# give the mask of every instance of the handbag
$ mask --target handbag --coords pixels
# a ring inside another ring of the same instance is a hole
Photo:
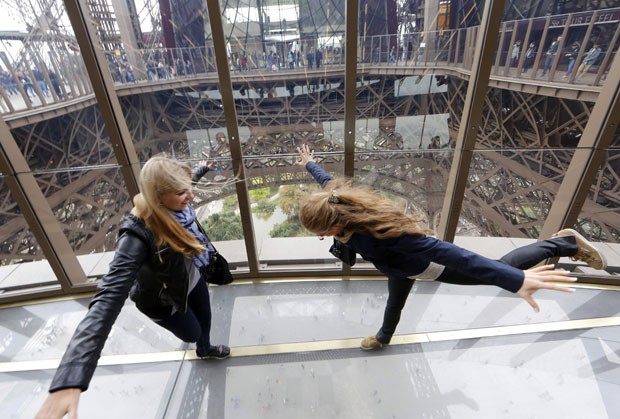
[[[351,267],[355,264],[356,260],[356,252],[351,249],[348,246],[337,240],[335,238],[333,243],[329,250],[330,253],[343,262]]]
[[[200,268],[200,273],[208,283],[219,285],[226,285],[231,283],[234,279],[232,274],[230,271],[228,261],[218,252],[216,251],[210,255],[210,261],[209,265]]]
[[[209,255],[209,264],[206,266],[202,266],[199,270],[206,282],[217,285],[226,285],[231,283],[235,279],[230,271],[228,261],[214,248],[214,252]],[[198,228],[207,239],[211,242],[201,224],[197,221]]]

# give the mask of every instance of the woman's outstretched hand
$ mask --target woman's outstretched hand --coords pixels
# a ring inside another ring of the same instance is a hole
[[[208,162],[208,160],[204,160],[204,159],[197,162],[196,167],[202,167],[206,166],[207,167],[211,170],[217,165],[217,162],[215,161]]]
[[[66,414],[68,419],[77,419],[77,411],[79,399],[82,391],[80,388],[66,388],[54,392],[49,395],[34,419],[62,419]]]
[[[540,311],[539,307],[532,296],[535,292],[541,289],[547,289],[566,292],[573,292],[574,289],[566,285],[555,284],[552,282],[564,282],[568,283],[575,282],[577,278],[568,276],[568,272],[564,270],[558,270],[554,269],[554,265],[546,265],[538,267],[524,270],[525,275],[523,283],[517,294],[527,301],[533,307],[536,312]]]
[[[305,167],[308,162],[314,162],[314,152],[309,150],[311,149],[305,144],[300,147],[297,148],[299,155],[295,163],[297,165]]]

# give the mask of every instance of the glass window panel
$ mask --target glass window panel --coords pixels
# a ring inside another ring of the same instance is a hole
[[[591,188],[577,221],[574,227],[592,241],[600,241],[610,243],[616,243],[620,242],[620,202],[619,198],[620,194],[618,190],[620,186],[620,150],[614,149],[608,151],[606,160],[595,181]]]
[[[488,148],[492,149],[505,148],[575,148],[578,144],[594,104],[589,102],[566,99],[556,97],[535,95],[506,89],[490,89],[485,100],[481,123],[476,148]],[[462,106],[464,95],[452,101],[452,106]],[[462,89],[458,95],[467,91]],[[455,120],[456,125],[461,121]]]
[[[3,266],[37,260],[44,258],[42,251],[37,242],[34,236],[29,229],[25,219],[22,215],[19,207],[13,198],[4,176],[0,176],[0,190],[3,198],[2,201],[1,220],[0,225],[2,229],[2,259],[0,264]]]
[[[229,151],[226,143],[220,143],[220,149],[212,148],[212,157],[208,160],[216,163],[215,167],[203,177],[204,178],[193,187],[195,196],[193,204],[199,219],[210,239],[218,250],[229,261],[231,269],[241,271],[247,268],[247,255],[235,184],[240,181],[233,172],[231,159],[224,157]]]
[[[355,181],[381,191],[389,198],[396,202],[405,212],[421,220],[422,227],[434,230],[438,227],[451,163],[453,156],[452,150],[446,149],[442,150],[429,144],[422,151],[418,150],[391,151],[385,150],[362,150],[358,147],[355,164]]]
[[[98,105],[90,103],[81,102],[74,108],[64,107],[60,112],[42,113],[36,118],[38,122],[30,122],[31,118],[25,114],[7,121],[13,136],[29,165],[33,171],[63,171],[70,168],[80,168],[89,166],[116,164],[116,158],[99,109]]]
[[[294,238],[270,236],[276,219],[262,219],[270,212],[284,218],[283,208],[270,205],[290,188],[297,192],[313,182],[306,173],[292,164],[299,144],[308,143],[335,176],[343,173],[345,1],[312,0],[268,2],[220,2],[239,130],[261,269],[280,269],[286,260],[303,261],[280,250],[291,248],[269,242]],[[360,4],[358,67],[390,66],[390,76],[367,72],[357,83],[355,176],[405,202],[415,201],[431,225],[437,225],[468,83],[449,72],[452,67],[471,70],[481,10],[478,6],[452,11],[441,1],[410,12],[407,1],[390,10],[386,1]],[[239,235],[239,211],[233,170],[206,1],[170,1],[170,11],[160,10],[160,2],[145,0],[135,3],[104,2],[93,19],[140,162],[160,153],[194,164],[203,158],[218,163],[197,187],[195,204],[219,249],[238,266],[246,266],[245,243]],[[8,30],[16,29],[15,39],[0,41],[0,59],[4,80],[0,95],[0,107],[15,138],[79,257],[107,253],[112,247],[118,221],[131,205],[62,2],[43,13],[38,4],[7,4]],[[459,231],[480,234],[536,237],[592,110],[593,102],[519,93],[515,90],[490,89],[483,117]],[[558,60],[553,80],[583,85],[604,82],[618,45],[618,9],[602,10],[588,39],[584,39],[593,11],[575,13],[574,4],[562,4],[555,13],[545,39],[541,36],[548,18],[534,9],[523,12],[508,4],[491,76],[541,80],[549,44],[564,30],[569,13],[573,13],[563,48],[580,41],[584,56],[595,41],[603,43],[601,58],[578,80],[564,79],[570,60],[563,54]],[[579,225],[596,239],[617,240],[617,228],[608,218],[614,205],[615,155],[611,150],[589,199],[595,207],[585,207]],[[318,255],[309,257],[312,266],[327,266],[335,261],[313,237],[298,236]],[[524,55],[529,41],[537,44],[537,73],[533,75]],[[524,198],[509,193],[514,184],[527,189]],[[521,41],[518,62],[511,62],[515,41]],[[29,28],[44,30],[47,36],[38,38]],[[16,112],[34,108],[28,117]],[[444,69],[428,75],[434,65]],[[576,61],[572,72],[577,71],[583,59]],[[220,226],[230,226],[232,232],[220,231]],[[117,196],[113,205],[108,199],[114,192]],[[160,18],[167,11],[172,20]]]
[[[428,74],[428,66],[445,65],[446,61],[462,64],[464,57],[462,50],[466,44],[465,35],[460,39],[457,32],[451,32],[438,24],[436,19],[428,28],[407,23],[407,17],[399,21],[398,32],[400,36],[359,40],[367,50],[369,45],[373,48],[374,58],[369,58],[381,64],[384,48],[386,63],[397,66],[390,75],[368,75],[357,87],[355,163],[354,170],[356,181],[370,186],[381,191],[403,208],[406,213],[419,217],[426,228],[435,229],[439,221],[452,155],[451,149],[454,143],[456,132],[452,127],[459,118],[463,106],[450,108],[451,97],[460,97],[461,88],[466,93],[466,83],[457,79],[449,80],[445,73]],[[358,263],[353,269],[366,269],[368,264]],[[430,13],[438,16],[443,11],[435,10]]]
[[[556,57],[557,63],[551,80],[577,84],[602,84],[618,47],[618,38],[616,34],[618,27],[617,21],[618,9],[608,9],[599,13],[592,26],[594,10],[570,14],[557,14],[549,18],[549,25],[545,36],[544,32],[548,17],[506,21],[501,27],[493,70],[494,75],[516,78],[546,80]],[[590,66],[583,65],[587,54],[593,47],[596,42],[601,49],[597,59]],[[562,51],[548,54],[552,43],[564,34]],[[570,18],[569,31],[563,32]],[[505,17],[515,17],[510,12]],[[534,73],[532,68],[537,65]]]
[[[467,182],[457,235],[515,237],[538,238],[574,152],[573,150],[505,150],[500,150],[475,152],[472,159]]]
[[[299,221],[298,211],[301,200],[308,194],[319,189],[318,185],[304,168],[292,165],[297,156],[290,152],[287,156],[267,155],[246,158],[246,173],[249,185],[252,214],[259,260],[261,264],[260,268],[264,271],[290,269],[335,269],[341,266],[328,251],[332,243],[331,237],[321,240],[303,228]],[[335,177],[343,171],[343,153],[321,152],[320,148],[308,143],[311,148],[315,150],[315,160]]]
[[[91,102],[92,88],[88,78],[75,36],[62,2],[27,2],[8,1],[3,3],[3,12],[2,29],[4,34],[0,43],[0,66],[3,88],[0,92],[0,113],[9,114],[30,109],[39,109],[59,103],[80,99],[80,103]]]
[[[0,291],[5,295],[21,289],[52,285],[58,285],[51,268],[45,259],[43,252],[25,220],[17,203],[13,198],[8,186],[5,176],[0,176],[0,194],[2,198],[2,207],[0,211],[0,247],[1,251],[0,266]]]
[[[96,254],[113,251],[115,247],[120,219],[132,209],[132,203],[125,186],[119,168],[115,167],[95,168],[67,171],[39,171],[34,173],[35,178],[62,228],[73,250],[79,255]]]

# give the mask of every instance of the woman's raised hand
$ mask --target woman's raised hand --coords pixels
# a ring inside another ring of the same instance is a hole
[[[574,289],[566,285],[556,284],[552,282],[563,282],[568,283],[575,282],[577,278],[568,276],[568,272],[564,270],[558,270],[554,269],[554,265],[546,265],[538,267],[532,268],[524,271],[525,275],[523,285],[516,293],[527,301],[533,307],[536,312],[540,311],[539,307],[532,296],[535,292],[541,289],[547,289],[565,292],[573,292]]]
[[[311,149],[305,144],[300,147],[297,148],[299,155],[295,163],[296,165],[303,166],[305,167],[308,162],[314,162],[314,152],[309,150]]]

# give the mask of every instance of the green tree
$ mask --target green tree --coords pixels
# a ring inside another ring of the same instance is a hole
[[[228,211],[234,212],[238,210],[238,202],[236,194],[235,194],[225,197],[224,200],[222,212],[230,212]]]
[[[277,206],[275,202],[267,200],[260,200],[253,208],[253,213],[258,217],[265,220],[272,216]]]
[[[216,241],[239,240],[243,239],[243,231],[240,216],[231,211],[216,213],[201,221],[201,222],[211,241]]]
[[[317,188],[306,185],[285,185],[280,187],[280,191],[278,203],[284,214],[290,217],[298,218],[298,214],[299,206],[304,197],[311,191],[315,190]]]
[[[277,193],[277,189],[272,188],[268,187],[256,189],[249,191],[250,200],[254,203],[259,203],[260,201],[267,200]]]
[[[288,217],[284,222],[280,223],[274,225],[269,233],[271,238],[282,237],[297,237],[312,236],[313,234],[307,231],[301,224],[298,217],[297,216],[293,217]]]

